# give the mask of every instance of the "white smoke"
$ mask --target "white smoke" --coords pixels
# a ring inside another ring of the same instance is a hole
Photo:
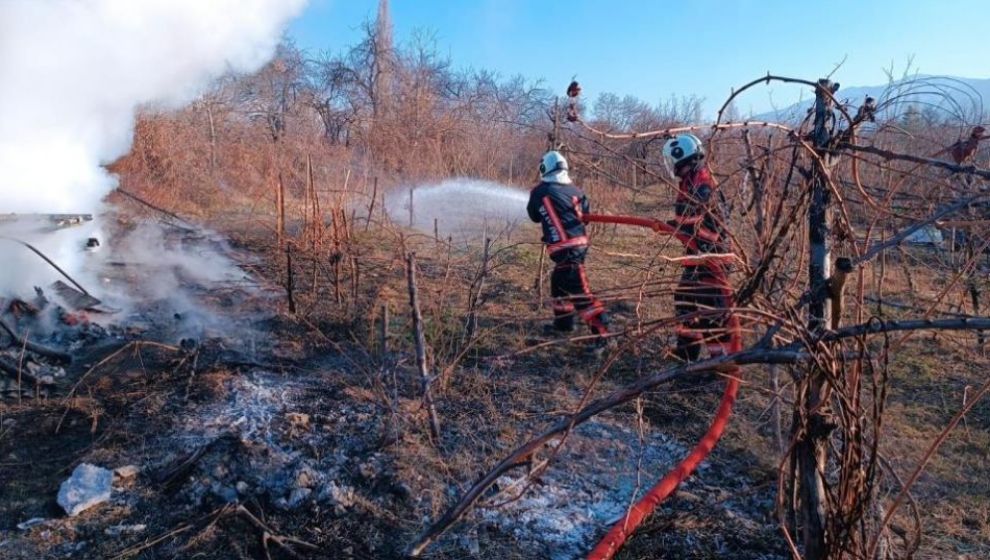
[[[221,317],[203,301],[210,295],[218,297],[224,290],[235,290],[241,294],[254,291],[252,279],[230,258],[230,249],[222,236],[205,230],[189,233],[178,231],[153,223],[141,223],[132,229],[113,233],[114,245],[112,251],[101,252],[94,260],[102,260],[100,279],[104,306],[116,310],[114,320],[128,322],[150,320],[168,324],[172,331],[171,342],[185,336],[202,339],[207,333],[237,335],[232,319],[236,310],[228,309]]]
[[[0,3],[0,162],[0,191],[5,212],[91,212],[115,183],[101,166],[124,154],[130,146],[135,110],[146,103],[175,107],[191,100],[210,80],[229,70],[247,72],[257,69],[271,57],[285,25],[304,6],[304,0],[6,0]]]
[[[97,213],[103,197],[115,187],[115,180],[102,166],[125,154],[130,147],[136,111],[142,106],[177,107],[195,98],[210,81],[227,72],[252,72],[271,58],[287,23],[303,9],[306,0],[0,0],[0,213]],[[0,291],[13,290],[15,277],[9,272],[0,276]]]

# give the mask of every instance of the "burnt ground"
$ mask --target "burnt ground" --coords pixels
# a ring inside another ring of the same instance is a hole
[[[40,399],[7,393],[0,414],[0,558],[404,558],[404,548],[483,472],[529,436],[568,413],[579,401],[599,362],[579,342],[533,346],[545,312],[534,308],[532,286],[537,253],[531,245],[505,244],[486,284],[476,341],[464,351],[463,329],[468,286],[478,267],[478,248],[449,249],[431,239],[397,238],[373,230],[349,247],[361,269],[359,281],[347,282],[334,268],[295,261],[298,313],[287,314],[283,285],[284,265],[270,251],[271,240],[234,227],[230,246],[208,235],[183,242],[229,256],[250,281],[215,281],[175,274],[181,281],[182,311],[174,311],[175,294],[145,294],[127,312],[97,318],[106,328],[90,338],[67,339],[75,359]],[[428,551],[427,558],[580,558],[621,514],[635,494],[646,490],[697,441],[718,401],[720,385],[711,381],[684,381],[580,426],[550,470],[529,485],[521,468],[502,478],[483,503]],[[711,457],[621,550],[620,558],[788,558],[774,510],[778,479],[762,378],[740,397],[735,420]],[[437,396],[442,442],[431,441],[409,336],[401,243],[418,253],[427,336],[438,369],[450,369]],[[133,465],[140,469],[134,478],[116,479],[111,501],[68,518],[55,502],[59,485],[80,462],[111,468]],[[987,515],[971,511],[968,530],[953,529],[955,521],[938,524],[921,557],[937,558],[944,552],[975,559],[988,550]],[[634,349],[622,357],[598,391],[606,391],[664,365],[658,350],[669,342],[659,334],[654,346]],[[943,507],[964,507],[973,475],[948,474],[940,462],[924,487]],[[617,246],[615,256],[601,255],[592,282],[622,286],[629,252]],[[973,411],[969,446],[952,451],[974,465],[986,441],[986,408]],[[389,350],[383,354],[378,341],[378,307],[391,307]],[[906,417],[928,406],[897,390],[893,398]],[[634,302],[612,301],[618,323],[635,322]],[[908,450],[923,438],[907,420],[893,433],[909,438]],[[663,302],[644,302],[642,314],[662,314]],[[137,267],[127,281],[140,285],[143,272]]]

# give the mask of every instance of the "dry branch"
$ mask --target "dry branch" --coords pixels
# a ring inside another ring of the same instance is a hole
[[[1,239],[13,242],[21,245],[33,252],[58,272],[78,289],[86,295],[90,296],[92,295],[66,272],[38,249],[32,245],[19,239],[6,236],[0,236]]]
[[[858,266],[874,258],[883,251],[899,244],[911,235],[928,225],[936,223],[942,218],[953,213],[966,208],[972,204],[981,200],[990,198],[990,195],[979,195],[970,197],[945,206],[939,209],[926,219],[915,223],[899,232],[886,241],[871,247],[862,255],[853,259],[852,266]]]
[[[723,123],[711,125],[697,125],[673,127],[643,132],[623,133],[609,133],[593,127],[582,120],[576,121],[589,131],[603,138],[612,139],[645,139],[653,137],[666,137],[678,134],[706,130],[721,130],[741,128],[745,129],[752,128],[771,128],[790,132],[794,131],[791,127],[778,123],[763,121],[747,121],[731,123]]]
[[[0,329],[5,331],[20,345],[32,352],[39,355],[62,363],[67,364],[72,362],[72,355],[61,351],[55,350],[43,345],[35,343],[29,340],[26,333],[22,336],[17,334],[14,330],[4,319],[0,318]]]
[[[879,156],[887,160],[895,160],[906,161],[939,168],[956,173],[966,174],[976,176],[985,179],[990,179],[990,170],[980,168],[974,165],[960,165],[941,160],[890,151],[872,146],[866,146],[847,143],[843,143],[838,147],[853,151],[867,153]]]
[[[151,203],[144,199],[122,188],[118,187],[116,191],[128,198],[150,209],[169,217],[184,223],[188,223],[188,221],[174,213]],[[185,231],[190,232],[194,231],[193,229],[171,224],[172,226]]]
[[[572,415],[561,420],[536,437],[520,445],[468,489],[460,499],[410,545],[409,554],[415,557],[423,553],[427,547],[471,509],[482,495],[503,474],[526,463],[532,454],[546,443],[601,413],[621,405],[672,380],[683,376],[722,371],[728,367],[761,364],[796,364],[815,359],[813,355],[802,349],[804,342],[796,342],[777,349],[756,346],[735,354],[670,368],[639,380],[590,403]],[[970,330],[990,328],[990,318],[962,319],[911,321],[874,321],[845,328],[822,335],[821,340],[833,341],[886,332],[917,330]]]
[[[430,431],[435,441],[439,445],[441,436],[439,420],[433,399],[431,386],[432,380],[427,366],[426,351],[426,344],[416,278],[416,268],[415,253],[409,253],[406,258],[407,270],[407,278],[410,304],[413,321],[413,332],[416,354],[417,367],[421,378],[424,404],[428,414]]]

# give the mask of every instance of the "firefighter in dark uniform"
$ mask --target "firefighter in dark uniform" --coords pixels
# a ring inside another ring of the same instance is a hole
[[[667,141],[663,148],[663,155],[669,170],[679,183],[675,207],[675,218],[669,223],[691,238],[694,246],[687,248],[687,257],[729,253],[725,216],[725,200],[704,160],[705,155],[703,143],[693,134],[681,134]],[[726,327],[728,312],[710,312],[714,310],[727,310],[732,306],[733,298],[728,278],[729,268],[725,259],[687,259],[674,297],[676,314],[683,318],[676,329],[677,342],[674,354],[683,361],[695,361],[700,358],[702,348],[706,346],[711,357],[721,356],[728,351],[729,336]]]
[[[568,173],[567,160],[558,151],[549,151],[543,157],[540,165],[541,183],[531,190],[527,211],[531,220],[542,225],[543,241],[552,260],[555,264],[551,277],[551,295],[553,299],[554,329],[565,332],[574,330],[575,316],[579,317],[595,334],[604,335],[608,332],[608,319],[604,306],[591,292],[585,271],[584,263],[589,243],[582,217],[589,212],[589,202],[581,189],[573,185]]]

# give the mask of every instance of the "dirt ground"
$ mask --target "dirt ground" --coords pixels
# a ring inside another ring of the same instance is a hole
[[[235,261],[247,280],[239,283],[186,282],[181,289],[203,316],[192,337],[169,297],[149,298],[127,317],[100,316],[107,330],[77,345],[73,361],[47,398],[3,397],[0,413],[0,558],[402,558],[409,543],[476,479],[515,446],[575,408],[602,361],[580,342],[556,341],[537,335],[548,311],[536,307],[535,283],[539,252],[526,229],[496,240],[494,261],[477,310],[477,339],[466,345],[463,330],[482,245],[450,246],[430,236],[357,231],[348,249],[352,261],[330,258],[327,266],[299,256],[295,262],[297,313],[286,312],[283,259],[263,232],[233,224],[217,224],[230,243],[210,247]],[[639,495],[686,453],[705,429],[721,393],[720,380],[682,380],[583,425],[546,473],[529,485],[521,468],[503,477],[477,508],[429,550],[428,558],[580,558]],[[765,369],[748,372],[729,432],[704,465],[630,540],[619,558],[789,558],[776,513],[778,460]],[[918,558],[984,558],[990,556],[989,486],[990,404],[977,405],[925,472],[913,497],[927,529]],[[913,338],[895,358],[885,452],[896,472],[907,473],[956,410],[964,392],[985,374],[985,363],[968,361],[970,339],[926,335]],[[671,302],[631,299],[624,287],[639,281],[652,260],[636,247],[649,241],[639,234],[616,237],[603,227],[592,259],[591,280],[608,299],[618,326],[633,326],[640,317],[661,317]],[[430,437],[412,345],[402,253],[416,250],[431,359],[446,373],[436,392],[442,440]],[[116,479],[110,501],[68,518],[55,501],[59,486],[81,462],[109,468],[138,466],[136,477]],[[662,367],[669,332],[623,354],[597,390],[600,394]],[[386,350],[380,340],[382,305],[390,308]],[[905,532],[910,513],[895,516],[894,533]],[[660,264],[658,277],[672,277],[674,267]],[[141,284],[141,270],[127,281]]]

